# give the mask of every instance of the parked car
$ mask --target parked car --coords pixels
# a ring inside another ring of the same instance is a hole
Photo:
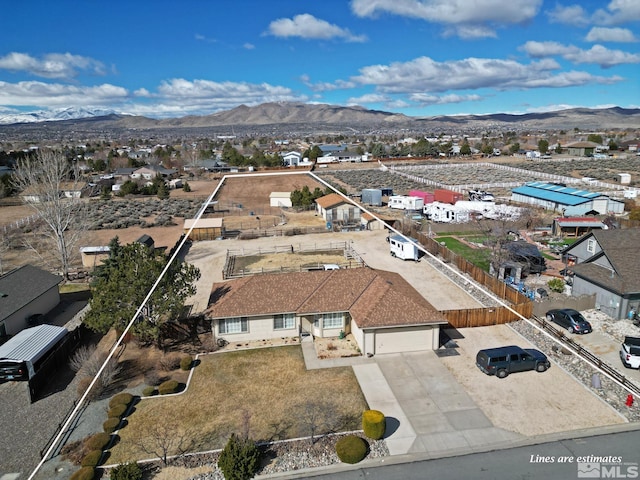
[[[622,362],[625,367],[630,368],[640,369],[640,338],[627,336],[621,346],[619,354]]]
[[[494,348],[481,350],[477,353],[476,360],[476,364],[481,371],[488,375],[494,375],[501,379],[506,377],[511,373],[533,370],[539,372],[543,372],[550,368],[551,364],[547,357],[540,351],[533,349],[523,349],[517,346],[505,346]]]
[[[579,312],[573,309],[554,309],[547,311],[546,316],[547,320],[555,323],[567,329],[571,333],[584,334],[592,332],[592,326]]]

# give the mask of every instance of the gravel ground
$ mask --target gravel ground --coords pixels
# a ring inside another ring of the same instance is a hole
[[[320,437],[312,446],[308,439],[280,442],[264,447],[263,458],[267,459],[266,463],[260,469],[257,475],[265,475],[331,465],[341,463],[335,452],[335,442],[345,434]],[[210,471],[189,477],[189,480],[225,480],[222,472],[217,465],[219,452],[196,454],[174,459],[170,464],[191,469],[202,467],[209,469]],[[363,438],[369,443],[370,450],[366,458],[375,458],[388,456],[389,452],[384,440],[375,441],[366,439],[360,431],[354,433]],[[150,470],[158,472],[163,466],[155,463],[146,465]]]

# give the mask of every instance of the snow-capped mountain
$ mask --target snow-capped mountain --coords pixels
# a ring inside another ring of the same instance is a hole
[[[12,113],[0,112],[0,124],[31,123],[48,121],[67,120],[93,117],[109,115],[117,112],[111,109],[95,107],[69,107],[63,108],[21,113]]]

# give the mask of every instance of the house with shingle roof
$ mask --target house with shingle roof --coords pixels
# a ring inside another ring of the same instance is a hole
[[[333,224],[345,224],[360,225],[361,219],[361,211],[358,206],[336,193],[332,193],[316,199],[316,212],[323,217],[327,223]]]
[[[25,265],[8,272],[0,277],[0,338],[9,335],[13,335],[28,327],[31,318],[48,313],[60,302],[58,286],[63,278],[31,265]]]
[[[638,259],[638,247],[640,243],[640,228],[624,229],[594,230],[583,236],[564,252],[567,258],[568,268],[573,274],[572,295],[577,296],[585,294],[596,295],[596,304],[599,309],[611,317],[617,319],[626,318],[627,312],[634,306],[637,312],[640,305],[640,263]]]
[[[215,336],[231,342],[238,342],[297,336],[307,333],[319,337],[338,337],[340,332],[352,333],[363,354],[378,354],[437,349],[439,345],[439,328],[448,322],[428,301],[397,273],[367,268],[358,268],[250,276],[213,285],[209,306],[205,313],[212,322]]]

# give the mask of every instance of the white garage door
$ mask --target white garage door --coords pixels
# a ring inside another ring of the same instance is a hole
[[[417,327],[415,328],[398,328],[377,330],[375,334],[375,353],[379,354],[431,350],[433,343],[433,333],[434,329],[431,327]]]

